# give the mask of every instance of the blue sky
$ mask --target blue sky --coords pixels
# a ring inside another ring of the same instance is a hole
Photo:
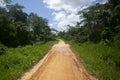
[[[46,8],[44,2],[43,4],[43,0],[13,0],[12,3],[12,4],[19,3],[19,4],[24,6],[24,8],[25,6],[24,11],[28,13],[28,14],[32,12],[36,13],[40,16],[48,19],[51,24],[53,16],[51,16],[51,15],[53,11],[53,10]]]
[[[96,4],[97,2],[101,3],[105,3],[107,1],[105,0],[12,0],[12,4],[19,3],[19,4],[24,6],[24,8],[25,6],[24,11],[28,13],[28,14],[32,12],[36,13],[40,16],[48,19],[49,21],[49,26],[50,24],[51,28],[54,28],[58,30],[65,30],[67,29],[67,25],[69,24],[72,25],[76,25],[74,24],[78,21],[80,21],[79,16],[75,14],[78,12],[78,11],[83,9],[84,8],[88,7],[88,6]]]

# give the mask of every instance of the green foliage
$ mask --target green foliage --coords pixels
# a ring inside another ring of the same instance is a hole
[[[31,42],[31,34],[30,33],[27,29],[27,27],[25,23],[19,22],[18,22],[14,23],[14,24],[16,28],[16,38],[18,42],[16,43],[19,45],[24,45],[32,43]]]
[[[14,29],[10,24],[10,20],[8,18],[9,16],[5,14],[0,14],[0,39],[1,43],[2,43],[8,46],[12,43],[13,40],[14,42]],[[12,46],[12,45],[11,44],[11,46]]]
[[[64,38],[66,40],[72,40],[76,42],[71,43],[72,47],[79,53],[76,55],[80,56],[78,58],[80,59],[90,73],[96,76],[98,79],[103,80],[120,80],[120,0],[116,1],[117,0],[108,0],[108,3],[104,4],[97,4],[93,6],[87,8],[82,11],[78,12],[84,16],[82,16],[83,20],[78,25],[78,22],[74,28],[72,28],[70,27],[68,31],[59,33],[60,37]],[[95,44],[96,43],[98,44]]]
[[[93,6],[91,6],[78,13],[81,15],[83,15],[79,17],[84,19],[80,22],[77,22],[76,26],[72,27],[70,27],[68,31],[64,32],[61,32],[58,34],[62,36],[59,36],[63,38],[66,40],[71,40],[75,42],[71,43],[72,47],[79,53],[76,55],[80,56],[77,58],[79,58],[91,74],[95,75],[98,79],[103,80],[120,80],[120,0],[116,1],[117,0],[108,0],[108,2],[104,4],[97,4]]]
[[[6,49],[7,49],[4,45],[0,43],[0,55],[2,55],[6,53]]]
[[[91,74],[95,75],[98,79],[103,80],[119,80],[120,78],[120,50],[114,47],[110,47],[103,44],[103,42],[102,42],[98,44],[96,44],[89,42],[84,43],[79,46],[77,43],[73,42],[72,43],[70,42],[72,46],[77,52],[77,55],[80,57],[78,57],[83,64],[84,64],[86,68],[89,72]]]
[[[20,45],[24,45],[31,44],[35,42],[43,41],[46,42],[52,40],[56,39],[51,36],[52,35],[53,35],[50,28],[49,28],[48,24],[48,20],[44,18],[40,17],[36,14],[34,13],[28,14],[24,12],[23,11],[24,6],[22,6],[18,4],[10,5],[10,4],[5,7],[6,8],[1,8],[0,6],[0,14],[1,12],[0,17],[0,42],[6,46],[11,47],[16,47]],[[8,2],[8,0],[5,1]]]
[[[44,56],[55,42],[48,42],[44,44],[42,43],[37,43],[32,45],[28,45],[23,47],[14,48],[10,48],[6,49],[6,53],[4,55],[0,55],[0,80],[16,80],[22,76],[22,74],[32,67],[35,64]]]
[[[51,40],[50,35],[51,35],[51,31],[48,25],[48,20],[44,18],[40,17],[36,14],[32,13],[30,13],[28,20],[30,24],[31,28],[33,31],[35,37],[35,41],[36,41],[40,40],[45,42]]]
[[[117,1],[113,0],[108,0],[108,2],[104,4],[100,4],[98,3],[95,5],[89,7],[83,10],[78,12],[78,13],[83,20],[81,22],[77,22],[76,26],[69,27],[68,31],[61,32],[57,35],[60,36],[62,38],[64,38],[66,40],[75,40],[77,42],[81,44],[82,43],[87,42],[85,41],[90,41],[95,43],[99,43],[99,42],[103,41],[107,44],[111,46],[115,46],[119,48],[119,46],[118,46],[120,42],[119,37],[120,37],[119,32],[120,34],[120,26],[119,28],[120,22],[120,0]]]
[[[12,21],[14,22],[15,20],[15,22],[20,21],[25,23],[27,19],[27,14],[21,10],[24,8],[24,7],[18,4],[14,4],[16,5],[7,5],[8,10],[9,10],[8,14],[9,14]]]

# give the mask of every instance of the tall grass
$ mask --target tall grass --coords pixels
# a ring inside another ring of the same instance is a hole
[[[77,52],[79,54],[76,54],[80,57],[78,57],[80,60],[84,65],[90,73],[90,74],[95,75],[98,79],[103,80],[120,80],[120,49],[114,48],[116,47],[111,47],[107,46],[102,43],[96,44],[89,42],[84,43],[80,45],[74,42],[71,42],[72,46]]]
[[[47,53],[50,48],[53,43],[54,45],[54,42],[49,42],[44,44],[38,43],[37,43],[33,45],[28,45],[24,47],[12,48],[7,48],[6,52],[4,54],[0,55],[0,80],[17,80],[25,71],[29,69],[35,64]]]

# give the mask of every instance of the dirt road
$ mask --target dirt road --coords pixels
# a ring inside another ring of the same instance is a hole
[[[88,74],[84,67],[77,60],[69,45],[64,43],[61,39],[60,42],[52,47],[52,48],[44,58],[35,66],[34,67],[33,69],[26,73],[24,75],[21,79],[22,80],[98,80],[92,76]]]

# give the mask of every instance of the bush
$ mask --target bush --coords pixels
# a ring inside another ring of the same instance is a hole
[[[0,80],[16,80],[25,72],[29,69],[35,64],[47,53],[51,46],[50,45],[56,42],[48,42],[43,44],[39,43],[37,43],[32,45],[28,45],[23,47],[13,48],[8,48],[6,52],[7,53],[1,56],[0,57]]]
[[[78,56],[80,57],[78,57],[80,60],[84,65],[90,73],[91,74],[95,75],[95,76],[99,78],[97,79],[104,80],[120,80],[120,49],[117,48],[113,46],[111,47],[103,44],[103,43],[96,44],[89,42],[85,42],[87,43],[84,43],[79,46],[78,43],[71,43],[73,48],[78,52]]]
[[[6,47],[0,43],[0,55],[2,55],[6,53]]]

